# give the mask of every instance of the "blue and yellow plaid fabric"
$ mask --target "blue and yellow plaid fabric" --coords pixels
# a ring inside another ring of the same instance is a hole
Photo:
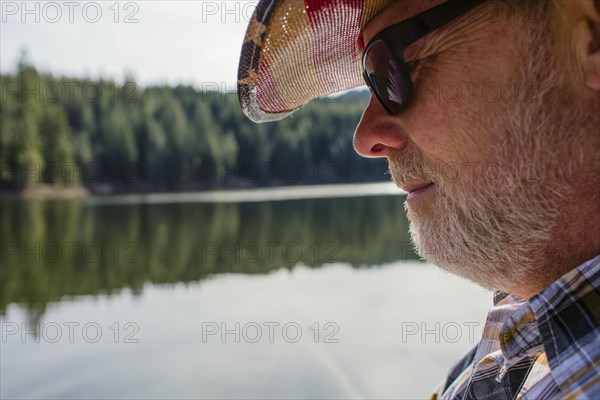
[[[487,400],[508,399],[600,399],[600,255],[566,274],[543,291],[527,301],[502,293],[495,293],[495,304],[489,313],[480,343],[457,364],[446,380],[433,395],[431,399],[483,399]]]

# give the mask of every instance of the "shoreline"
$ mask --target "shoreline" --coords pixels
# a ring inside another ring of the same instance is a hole
[[[35,199],[46,199],[50,200],[55,199],[60,199],[64,200],[69,199],[83,199],[92,196],[91,192],[83,186],[65,186],[43,185],[38,185],[20,190],[10,189],[4,189],[0,190],[0,198],[5,199],[20,199],[24,200]]]
[[[160,204],[189,203],[250,203],[297,200],[333,198],[346,198],[380,196],[401,196],[407,194],[390,182],[372,182],[356,184],[327,184],[296,186],[285,186],[261,188],[242,188],[189,192],[133,194],[126,194],[107,196],[94,196],[90,198],[90,204],[96,205]]]
[[[85,199],[94,204],[130,204],[137,203],[158,204],[188,202],[255,202],[329,198],[363,197],[368,196],[391,195],[402,195],[406,194],[391,182],[362,182],[360,183],[347,183],[273,186],[265,187],[248,187],[208,188],[204,190],[200,190],[169,192],[99,192],[91,191],[83,186],[60,186],[42,185],[22,190],[0,190],[0,198],[5,199],[28,200],[32,199],[51,200]]]

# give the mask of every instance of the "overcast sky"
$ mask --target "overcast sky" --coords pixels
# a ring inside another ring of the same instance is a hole
[[[97,79],[101,76],[120,83],[127,71],[141,84],[176,83],[193,84],[199,88],[218,86],[226,90],[235,90],[238,59],[245,31],[257,1],[204,1],[198,0],[176,1],[147,0],[139,1],[64,1],[48,2],[32,1],[26,2],[1,0],[0,5],[0,67],[3,73],[13,71],[23,49],[27,50],[28,60],[41,70],[56,74]]]

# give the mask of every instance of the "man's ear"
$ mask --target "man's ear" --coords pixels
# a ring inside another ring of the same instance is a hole
[[[585,82],[588,88],[595,91],[600,91],[600,0],[581,0],[573,1],[569,0],[569,3],[577,9],[579,16],[577,23],[576,33],[577,51],[580,63],[583,69]]]

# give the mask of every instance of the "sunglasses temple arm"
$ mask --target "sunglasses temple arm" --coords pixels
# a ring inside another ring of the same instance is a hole
[[[431,30],[436,29],[449,22],[466,13],[471,9],[484,2],[486,0],[452,0],[435,7],[419,16],[422,22]]]

